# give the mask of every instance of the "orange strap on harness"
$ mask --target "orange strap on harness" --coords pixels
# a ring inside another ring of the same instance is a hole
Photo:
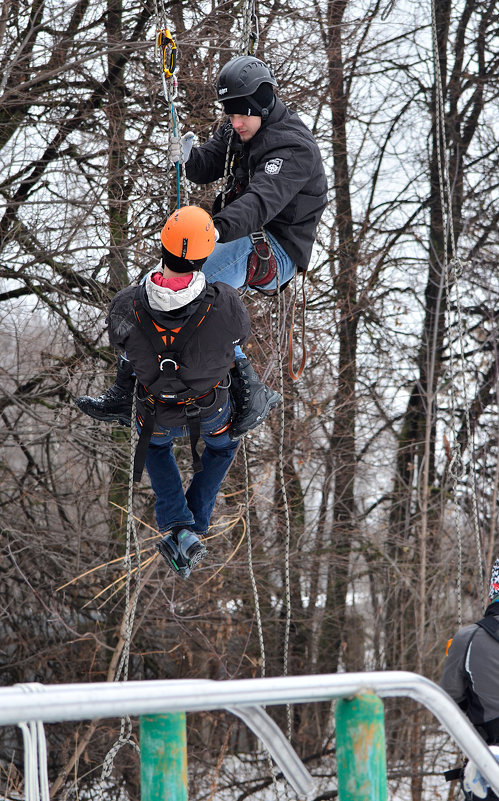
[[[295,317],[295,312],[297,296],[296,281],[295,282],[295,288],[292,311],[292,316],[288,342],[288,363],[289,373],[293,381],[299,380],[305,366],[307,355],[305,344],[306,322],[305,324],[306,301],[305,282],[306,276],[306,272],[302,272],[302,356],[300,365],[296,374],[293,369],[293,333]]]

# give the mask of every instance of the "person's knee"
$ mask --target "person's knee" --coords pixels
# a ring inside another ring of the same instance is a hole
[[[226,459],[233,458],[238,445],[237,441],[225,444],[221,447],[217,447],[211,443],[207,442],[205,444],[206,449],[212,456]]]

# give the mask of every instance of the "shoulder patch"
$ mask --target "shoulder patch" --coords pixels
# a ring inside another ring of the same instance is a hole
[[[268,174],[273,175],[279,173],[284,159],[278,158],[273,158],[266,162],[264,170]]]

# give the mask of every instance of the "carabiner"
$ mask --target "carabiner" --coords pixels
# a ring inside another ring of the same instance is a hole
[[[162,49],[163,74],[167,79],[172,77],[176,67],[176,61],[177,47],[168,28],[163,28],[157,34],[156,43],[156,47]],[[169,63],[167,67],[167,49],[170,48]]]

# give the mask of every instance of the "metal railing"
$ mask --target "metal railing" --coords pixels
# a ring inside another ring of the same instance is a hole
[[[312,785],[312,778],[278,728],[260,706],[361,698],[367,693],[383,697],[409,697],[423,705],[432,712],[460,748],[473,762],[495,792],[499,795],[499,766],[487,747],[458,707],[443,690],[431,681],[414,673],[398,671],[336,674],[223,681],[199,680],[166,680],[114,683],[98,683],[63,685],[29,685],[0,688],[0,725],[37,721],[49,723],[105,717],[142,716],[226,709],[241,717],[260,738],[298,794],[306,796]],[[376,793],[362,797],[381,799]],[[26,686],[34,691],[26,695]],[[351,759],[357,758],[352,751]]]

